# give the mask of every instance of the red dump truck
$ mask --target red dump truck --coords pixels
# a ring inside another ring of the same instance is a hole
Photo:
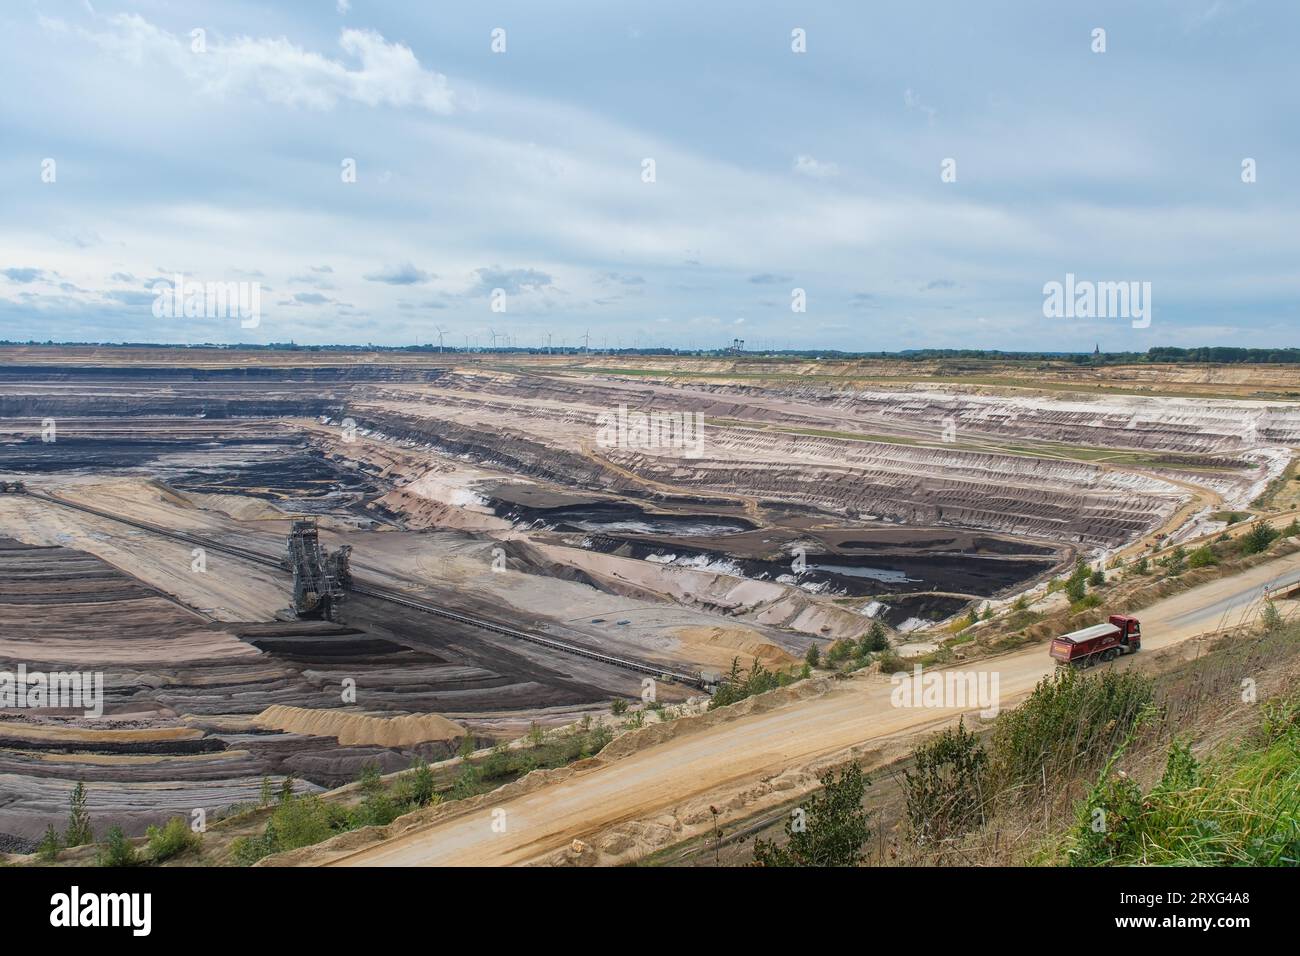
[[[1051,642],[1050,655],[1061,666],[1088,667],[1099,662],[1107,662],[1122,654],[1136,653],[1140,648],[1141,642],[1140,622],[1133,616],[1111,615],[1108,623],[1099,624],[1058,637]]]

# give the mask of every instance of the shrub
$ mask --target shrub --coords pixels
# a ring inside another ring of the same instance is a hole
[[[826,657],[826,661],[829,666],[835,666],[845,661],[851,656],[853,649],[851,642],[837,640],[829,647]]]
[[[611,710],[614,715],[621,715],[627,711],[628,707],[628,703],[626,699],[622,698],[614,698],[611,703]]]
[[[1188,558],[1188,566],[1194,569],[1216,565],[1218,562],[1217,556],[1207,543],[1192,551]]]
[[[44,863],[51,863],[56,861],[61,848],[61,841],[52,823],[47,826],[45,833],[36,850],[39,860]]]
[[[134,847],[126,837],[120,826],[114,826],[108,831],[106,846],[98,853],[97,862],[99,866],[108,867],[124,867],[137,866],[142,862],[138,856]]]
[[[1261,520],[1256,522],[1241,539],[1241,550],[1243,554],[1248,555],[1262,552],[1267,549],[1270,544],[1280,536],[1279,532],[1274,529],[1265,521]]]
[[[1280,629],[1283,623],[1283,619],[1274,602],[1270,599],[1265,601],[1262,609],[1260,618],[1261,624],[1265,631],[1271,633],[1275,632]]]
[[[791,678],[766,669],[760,660],[754,659],[750,670],[742,678],[738,656],[733,661],[729,674],[717,688],[709,704],[710,710],[725,706],[783,685],[790,682]],[[832,647],[832,652],[843,643],[838,642]]]
[[[966,731],[962,719],[956,728],[946,729],[913,752],[915,768],[904,773],[906,809],[911,835],[918,844],[938,841],[966,832],[982,821],[988,756],[973,733]]]
[[[381,772],[375,763],[369,762],[363,766],[357,781],[361,790],[365,793],[371,794],[383,791],[384,785]]]
[[[1157,562],[1165,569],[1168,576],[1176,576],[1182,573],[1186,567],[1187,552],[1185,547],[1178,545],[1171,551]]]
[[[266,856],[275,852],[274,843],[265,835],[258,837],[240,837],[231,842],[231,856],[236,865],[249,866]]]
[[[1071,772],[1099,766],[1154,704],[1154,686],[1151,678],[1130,670],[1107,670],[1087,677],[1070,668],[1063,668],[1042,680],[1022,705],[998,716],[990,746],[990,770],[998,791],[1041,786],[1045,775],[1048,782],[1068,776]]]
[[[864,652],[876,653],[888,650],[890,645],[886,630],[881,622],[876,619],[871,625],[867,633],[863,635],[860,645]]]
[[[905,663],[901,656],[895,651],[891,649],[881,653],[877,659],[882,674],[892,674],[902,671],[905,667]]]
[[[421,756],[416,756],[413,760],[411,769],[405,777],[409,779],[411,785],[410,796],[411,803],[421,807],[431,803],[434,796],[434,775],[427,762]],[[533,727],[537,726],[534,722]]]
[[[402,814],[402,809],[396,800],[381,788],[377,791],[372,792],[365,797],[355,810],[355,826],[386,826]]]
[[[1123,848],[1132,843],[1138,831],[1138,822],[1142,813],[1142,791],[1126,774],[1107,775],[1091,792],[1088,798],[1080,807],[1073,833],[1074,844],[1068,852],[1070,863],[1077,866],[1095,865],[1113,860]]]
[[[330,808],[315,794],[290,795],[277,807],[267,825],[267,835],[270,839],[276,853],[316,844],[332,835]]]
[[[857,865],[862,860],[862,847],[871,836],[866,812],[862,805],[865,787],[871,785],[856,764],[849,764],[836,780],[834,769],[821,776],[822,792],[808,799],[806,807],[795,808],[785,823],[787,842],[782,848],[770,841],[756,840],[754,850],[754,864],[766,867],[848,867]]]
[[[162,827],[149,826],[146,831],[150,859],[154,862],[160,862],[191,849],[198,849],[201,844],[201,837],[190,829],[184,817],[177,816],[170,818]]]
[[[466,735],[462,738],[458,748],[458,756],[463,760],[468,759],[476,751],[476,744],[472,735],[467,731]]]
[[[1094,593],[1090,593],[1081,598],[1080,600],[1072,602],[1070,606],[1071,613],[1076,613],[1099,606],[1103,603],[1101,596]]]

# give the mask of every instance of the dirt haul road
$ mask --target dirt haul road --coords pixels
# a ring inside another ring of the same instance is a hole
[[[892,707],[889,681],[864,677],[839,683],[825,694],[688,733],[520,795],[476,805],[469,811],[346,855],[321,854],[331,865],[398,866],[431,865],[510,865],[528,863],[555,853],[577,839],[588,840],[607,828],[632,821],[651,820],[721,787],[733,794],[761,780],[864,743],[928,729],[977,708]],[[1164,600],[1141,611],[1144,650],[1169,646],[1205,632],[1251,620],[1259,611],[1262,588],[1300,581],[1300,554],[1294,554]],[[1011,706],[1054,668],[1043,643],[1004,656],[971,663],[971,667],[998,673],[1002,706]],[[728,808],[738,805],[721,793],[713,798]],[[703,830],[707,819],[688,828]],[[678,832],[673,839],[684,839],[690,832]]]

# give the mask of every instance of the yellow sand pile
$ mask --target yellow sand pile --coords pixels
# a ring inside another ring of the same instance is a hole
[[[15,738],[25,741],[63,743],[154,743],[202,739],[205,734],[200,730],[181,727],[172,727],[145,729],[96,729],[68,726],[38,726],[6,721],[0,724],[0,737]]]
[[[458,739],[467,733],[463,727],[437,714],[419,714],[388,718],[374,717],[337,710],[319,710],[283,705],[273,705],[256,716],[253,721],[258,727],[314,736],[336,737],[340,745],[408,746],[425,742]]]
[[[728,667],[734,657],[740,656],[742,667],[748,668],[755,658],[770,666],[786,666],[795,662],[795,658],[783,649],[764,638],[760,633],[744,628],[715,626],[709,627],[691,627],[677,628],[674,632],[688,657],[702,664]]]

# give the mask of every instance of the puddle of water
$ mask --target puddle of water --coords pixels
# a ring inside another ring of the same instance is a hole
[[[837,565],[830,565],[808,564],[807,568],[811,571],[820,571],[838,577],[842,576],[867,578],[885,583],[897,584],[918,582],[920,579],[908,577],[904,572],[893,570],[868,567]]]

